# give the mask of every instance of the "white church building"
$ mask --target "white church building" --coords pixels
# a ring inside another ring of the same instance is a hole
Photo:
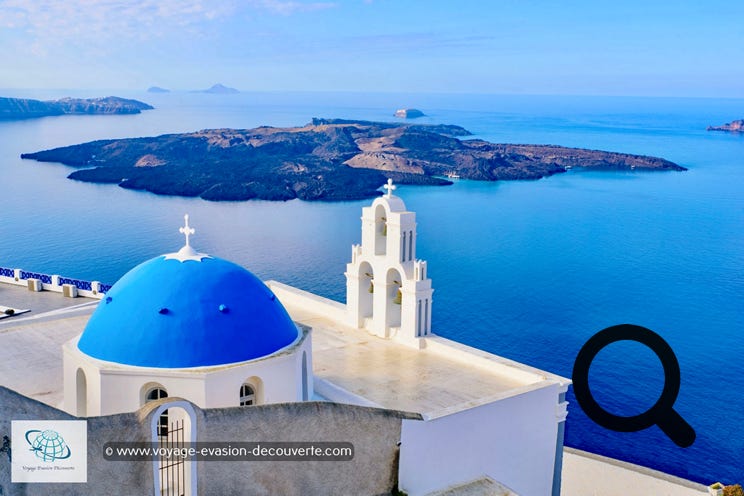
[[[361,244],[354,245],[345,271],[347,300],[344,304],[274,281],[262,282],[245,268],[193,249],[189,221],[180,230],[187,242],[179,251],[151,259],[130,270],[100,298],[92,314],[75,317],[61,351],[61,397],[58,406],[73,417],[90,418],[146,412],[152,419],[153,440],[165,436],[174,418],[188,425],[186,440],[207,441],[200,426],[212,411],[225,415],[243,415],[247,424],[262,407],[284,409],[291,419],[294,403],[353,405],[352,417],[366,410],[400,416],[394,436],[396,487],[407,495],[462,494],[510,494],[538,496],[559,495],[566,407],[565,394],[570,380],[440,337],[432,327],[433,289],[427,263],[417,258],[416,216],[394,192],[395,186],[388,180],[386,193],[361,210]],[[183,494],[206,494],[203,470],[190,467]],[[1,385],[49,404],[48,397],[36,396],[31,387],[10,377]],[[165,494],[165,486],[153,466],[153,494]],[[364,446],[355,445],[362,461]]]
[[[181,231],[186,233],[186,244],[179,252],[154,258],[132,269],[109,290],[90,318],[82,335],[64,345],[64,390],[65,410],[78,416],[96,416],[135,411],[149,401],[171,396],[185,398],[203,408],[213,408],[272,403],[307,401],[312,387],[310,334],[294,323],[283,306],[265,284],[247,270],[233,263],[197,252],[190,246],[189,237],[193,230],[187,224]]]

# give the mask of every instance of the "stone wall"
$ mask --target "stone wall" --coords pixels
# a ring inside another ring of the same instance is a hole
[[[50,495],[59,496],[119,494],[150,494],[152,485],[152,471],[149,465],[144,463],[108,462],[103,459],[103,442],[123,438],[133,441],[149,439],[149,429],[135,412],[111,416],[88,418],[88,484],[61,484],[41,483],[15,484],[11,483],[11,473],[10,456],[6,453],[0,453],[0,496],[33,496]],[[0,440],[5,436],[11,437],[11,420],[79,420],[78,418],[0,386]],[[11,440],[11,449],[24,449],[25,440]]]
[[[321,494],[326,495],[377,495],[390,494],[397,481],[397,458],[402,414],[374,408],[319,402],[276,404],[247,409],[233,408],[202,410],[203,421],[197,419],[199,439],[231,441],[269,441],[350,442],[355,446],[354,460],[341,462],[321,461],[306,461],[298,462],[276,461],[219,463],[215,462],[199,462],[198,470],[200,494],[303,495]]]
[[[342,462],[317,461],[297,462],[263,461],[257,462],[196,462],[198,494],[283,495],[323,494],[328,495],[389,495],[397,483],[398,449],[403,418],[416,418],[403,413],[374,408],[322,402],[307,402],[202,410],[194,405],[197,441],[266,441],[351,442],[355,448],[354,460]],[[116,462],[103,460],[103,444],[112,441],[150,441],[152,422],[159,406],[179,399],[173,398],[146,405],[137,412],[88,418],[88,484],[14,484],[10,482],[11,471],[8,453],[0,453],[0,496],[135,495],[153,494],[153,462]],[[0,438],[11,435],[11,420],[76,420],[73,416],[0,386]],[[11,440],[11,448],[22,449],[23,441]]]

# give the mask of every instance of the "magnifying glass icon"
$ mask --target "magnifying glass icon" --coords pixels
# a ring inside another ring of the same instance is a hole
[[[678,361],[672,349],[662,337],[647,328],[630,324],[621,324],[604,329],[589,339],[580,350],[575,361],[572,376],[574,393],[579,404],[588,417],[598,424],[608,429],[620,432],[633,432],[645,429],[655,424],[676,444],[681,447],[689,447],[694,443],[696,436],[694,429],[673,409],[680,387],[680,369]],[[664,388],[657,402],[647,411],[635,416],[620,416],[610,413],[600,406],[590,392],[588,376],[591,363],[599,352],[608,345],[623,340],[635,341],[648,347],[657,355],[663,367],[665,376]]]

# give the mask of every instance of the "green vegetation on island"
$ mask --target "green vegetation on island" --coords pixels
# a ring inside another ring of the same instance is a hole
[[[388,177],[401,184],[447,185],[452,183],[440,176],[455,174],[466,179],[494,181],[499,180],[537,179],[575,168],[602,170],[686,170],[662,158],[547,145],[496,144],[477,139],[465,140],[457,139],[471,134],[462,127],[450,125],[420,125],[332,119],[315,119],[303,127],[284,128],[264,127],[244,130],[218,129],[153,137],[97,141],[21,155],[25,159],[61,163],[81,169],[69,175],[70,179],[98,183],[113,183],[129,189],[144,190],[163,195],[198,196],[208,200],[236,201],[252,199],[277,200],[293,199],[335,201],[360,199],[378,195],[378,189]]]

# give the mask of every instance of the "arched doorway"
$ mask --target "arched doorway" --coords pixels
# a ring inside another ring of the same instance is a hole
[[[157,443],[159,447],[166,447],[172,450],[185,448],[187,443],[196,443],[196,418],[194,408],[186,401],[173,401],[159,406],[153,413],[151,419],[151,434],[153,442]],[[197,496],[197,475],[195,462],[182,457],[162,458],[153,461],[154,494],[162,496]],[[167,432],[162,437],[161,420],[166,411],[168,420]]]

